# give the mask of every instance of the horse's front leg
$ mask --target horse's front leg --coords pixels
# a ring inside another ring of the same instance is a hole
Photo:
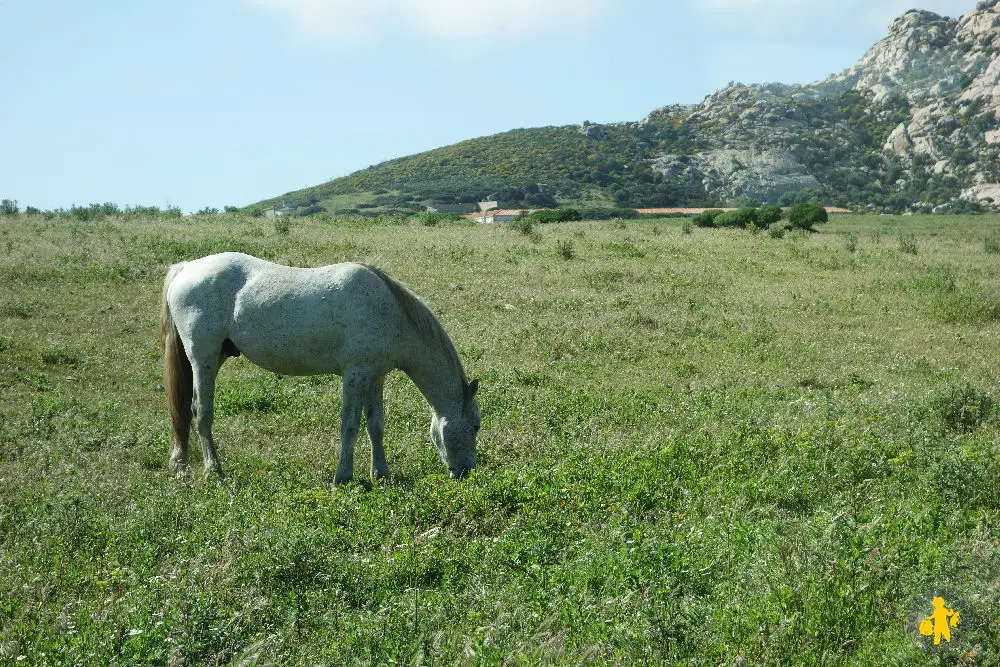
[[[369,388],[364,410],[366,426],[371,446],[372,463],[371,474],[373,480],[388,478],[389,474],[383,445],[384,431],[383,391],[384,381],[384,375],[373,379]]]
[[[372,373],[367,368],[354,368],[344,373],[342,394],[341,429],[341,450],[336,474],[334,480],[334,484],[342,484],[353,480],[354,456],[354,450],[359,434],[361,413],[372,379]]]

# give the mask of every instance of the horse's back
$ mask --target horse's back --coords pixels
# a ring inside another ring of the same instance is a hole
[[[222,253],[187,263],[171,287],[171,307],[185,308],[189,320],[198,322],[188,327],[189,334],[219,345],[227,339],[249,360],[272,371],[293,375],[323,373],[342,373],[345,368],[362,363],[386,372],[395,366],[393,353],[405,328],[405,316],[381,278],[362,264],[346,263],[314,268],[288,267],[238,253]]]

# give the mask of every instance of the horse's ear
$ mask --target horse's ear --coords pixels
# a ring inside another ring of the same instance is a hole
[[[478,380],[474,379],[464,387],[464,403],[463,410],[467,413],[475,396],[479,386]]]

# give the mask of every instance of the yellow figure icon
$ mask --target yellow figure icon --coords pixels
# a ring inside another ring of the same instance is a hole
[[[960,620],[960,614],[958,610],[948,609],[945,605],[945,601],[942,597],[938,596],[932,600],[934,611],[920,623],[919,630],[922,635],[929,636],[934,635],[934,645],[940,645],[942,637],[947,642],[951,642],[950,627],[958,627]]]

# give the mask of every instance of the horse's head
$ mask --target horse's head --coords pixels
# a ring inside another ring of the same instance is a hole
[[[473,380],[464,387],[464,398],[461,411],[456,414],[439,415],[433,414],[430,430],[431,438],[437,449],[442,462],[447,465],[452,479],[461,479],[470,470],[476,467],[476,439],[480,426],[480,412],[476,396],[478,388],[478,380]]]

